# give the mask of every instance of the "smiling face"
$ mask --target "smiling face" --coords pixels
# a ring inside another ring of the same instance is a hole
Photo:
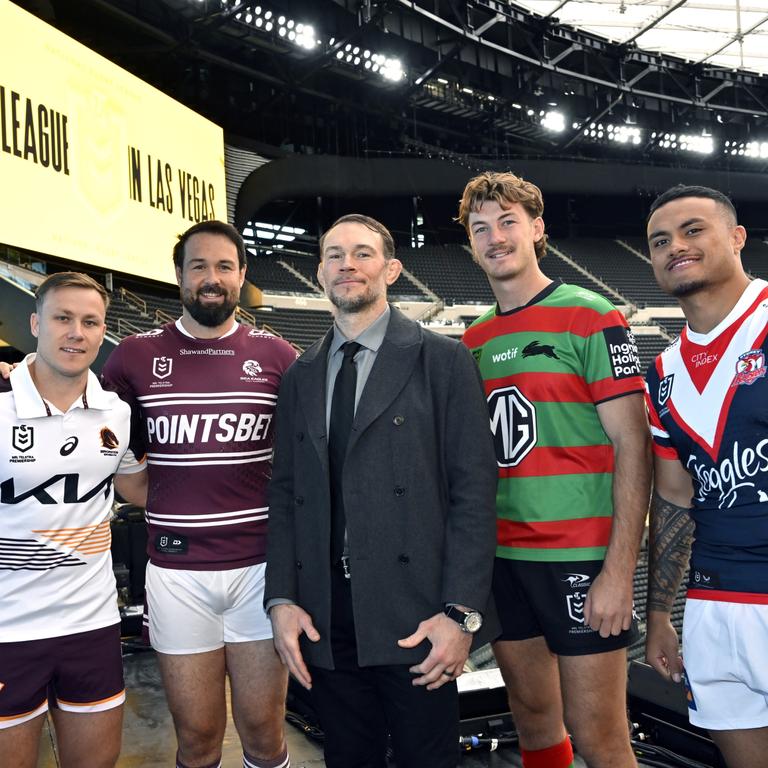
[[[236,245],[223,235],[207,232],[201,232],[191,236],[185,244],[182,268],[175,268],[185,314],[205,329],[218,329],[229,323],[238,304],[240,293],[245,277],[245,268],[240,269]]]
[[[97,291],[89,288],[71,287],[52,288],[46,293],[38,312],[32,314],[30,320],[31,333],[38,339],[35,369],[44,375],[76,379],[85,375],[97,356],[106,331],[105,319],[106,309],[104,301]]]
[[[383,309],[386,303],[387,287],[395,282],[403,267],[397,258],[385,259],[382,235],[359,222],[343,222],[330,229],[324,237],[320,263],[318,267],[318,280],[332,303],[341,313],[352,314],[370,309]]]
[[[479,210],[470,212],[468,218],[468,229],[474,258],[485,272],[491,283],[517,279],[537,264],[535,245],[542,237],[544,232],[544,223],[541,217],[532,218],[519,202],[510,202],[505,208],[494,200],[487,200],[480,206]]]
[[[744,274],[740,259],[740,253],[747,237],[744,228],[736,224],[732,214],[715,200],[699,197],[681,197],[664,204],[651,215],[647,229],[649,250],[656,280],[663,291],[679,298],[685,298],[715,286],[720,286],[743,278]]]

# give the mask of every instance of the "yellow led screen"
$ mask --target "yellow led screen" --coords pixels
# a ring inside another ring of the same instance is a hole
[[[174,282],[171,253],[176,236],[194,223],[212,218],[226,219],[223,137],[222,129],[8,1],[0,0],[0,242],[10,245],[167,282]]]

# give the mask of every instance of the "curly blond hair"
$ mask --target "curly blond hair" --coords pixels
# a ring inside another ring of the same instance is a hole
[[[466,186],[459,204],[459,211],[456,220],[462,224],[471,238],[469,227],[469,216],[471,212],[478,212],[483,204],[488,201],[495,201],[503,208],[509,207],[511,203],[519,203],[532,219],[542,216],[544,208],[542,193],[538,186],[510,172],[485,172],[471,179]],[[536,241],[534,245],[537,260],[541,259],[546,253],[547,234],[543,234],[540,240]]]

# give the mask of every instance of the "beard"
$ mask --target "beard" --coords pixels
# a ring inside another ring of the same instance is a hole
[[[218,327],[228,320],[233,314],[238,304],[239,298],[239,292],[233,292],[229,293],[224,289],[213,286],[202,286],[196,294],[187,289],[181,289],[181,300],[184,307],[195,321],[204,327]],[[224,296],[224,301],[218,305],[205,305],[198,298],[201,292],[214,291],[219,295]]]
[[[672,296],[679,298],[687,297],[703,290],[708,287],[708,282],[701,280],[678,284],[671,291]]]
[[[369,286],[365,292],[359,295],[352,297],[341,296],[333,292],[333,290],[328,292],[328,298],[334,306],[346,313],[351,314],[360,312],[377,302],[377,297]]]

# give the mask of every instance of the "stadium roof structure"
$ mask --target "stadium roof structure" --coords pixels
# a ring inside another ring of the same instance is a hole
[[[540,17],[556,19],[561,24],[571,25],[623,45],[633,44],[642,51],[671,54],[695,65],[716,65],[732,70],[742,70],[768,74],[768,4],[763,0],[513,0],[515,5]]]
[[[768,0],[140,0],[13,0],[219,124],[230,134],[264,146],[259,150],[271,157],[293,152],[375,157],[399,156],[438,157],[478,169],[524,157],[604,159],[647,165],[707,167],[765,173],[768,159]]]

